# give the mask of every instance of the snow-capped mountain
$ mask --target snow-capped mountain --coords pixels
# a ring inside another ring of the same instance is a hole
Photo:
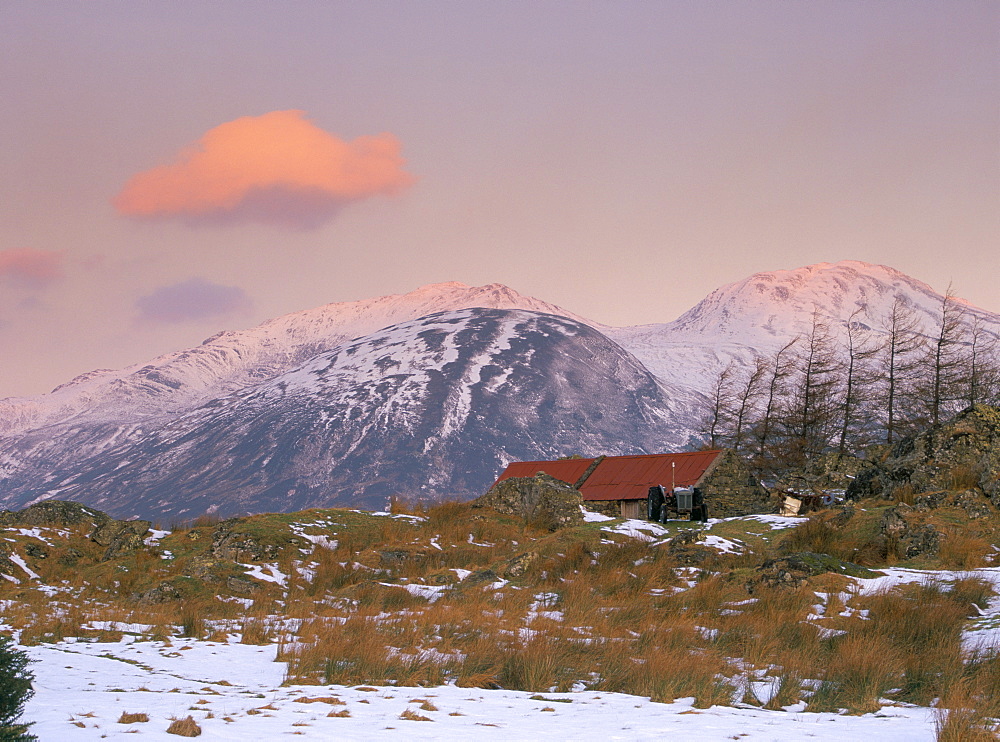
[[[606,327],[500,285],[433,284],[402,295],[328,305],[280,317],[248,330],[219,333],[200,345],[118,371],[96,370],[39,397],[0,400],[0,507],[13,507],[46,497],[74,497],[121,515],[197,514],[214,505],[224,512],[300,508],[323,504],[381,505],[388,494],[459,496],[478,495],[508,460],[678,448],[695,434],[705,393],[720,369],[731,361],[748,364],[809,330],[815,311],[836,331],[853,318],[876,335],[897,296],[906,300],[932,335],[944,298],[930,287],[888,267],[847,261],[758,274],[716,290],[674,322],[623,328]],[[965,313],[1000,338],[1000,316],[965,304]]]
[[[336,505],[382,508],[390,495],[469,498],[482,493],[509,461],[526,458],[646,452],[684,444],[684,437],[673,434],[670,420],[692,414],[666,398],[656,379],[633,357],[595,329],[569,318],[517,310],[467,309],[436,314],[398,324],[321,353],[282,375],[198,407],[155,429],[139,432],[123,443],[76,464],[57,466],[46,481],[20,485],[20,503],[46,496],[78,500],[124,517],[190,517],[205,512],[256,512]]]
[[[500,284],[472,287],[456,282],[426,285],[410,293],[350,302],[335,303],[278,317],[248,330],[221,332],[209,338],[198,347],[169,353],[147,362],[119,370],[101,369],[84,374],[56,388],[52,393],[36,397],[0,399],[0,436],[13,435],[43,426],[77,420],[89,424],[99,421],[124,426],[182,412],[203,401],[220,396],[275,376],[327,349],[390,325],[437,312],[472,307],[530,310],[587,321],[552,304],[522,295]]]
[[[915,312],[926,335],[934,335],[944,297],[929,286],[890,267],[854,261],[822,263],[801,268],[758,273],[718,289],[671,323],[607,329],[607,334],[638,357],[663,383],[705,392],[719,371],[732,360],[749,365],[755,355],[768,355],[796,337],[810,332],[814,309],[835,333],[844,329],[850,320],[862,324],[871,334],[883,334],[885,319],[897,297],[902,297]],[[976,315],[987,330],[1000,338],[1000,316],[962,302],[967,322]]]

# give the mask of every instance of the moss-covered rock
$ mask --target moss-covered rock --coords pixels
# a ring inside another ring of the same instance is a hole
[[[312,548],[308,541],[292,534],[284,523],[272,524],[259,517],[255,518],[236,518],[220,522],[213,532],[209,551],[213,558],[237,562],[257,562],[277,560],[283,553],[290,549]]]
[[[809,577],[827,573],[832,573],[861,578],[871,578],[880,576],[880,574],[854,563],[841,560],[827,554],[808,552],[799,552],[764,562],[755,572],[745,585],[748,592],[752,593],[761,587],[774,588],[796,588],[803,584]]]
[[[583,502],[581,493],[569,484],[541,472],[532,477],[513,477],[499,482],[487,493],[470,504],[474,508],[491,508],[499,513],[520,516],[526,521],[545,526],[552,530],[580,525],[584,522],[581,509]]]
[[[945,491],[961,492],[975,489],[981,498],[991,500],[994,507],[1000,507],[1000,408],[986,405],[977,405],[966,409],[951,420],[929,428],[917,435],[902,439],[890,450],[886,458],[860,471],[847,491],[848,498],[879,497],[897,500],[900,496]],[[983,509],[973,507],[970,515],[977,518]]]

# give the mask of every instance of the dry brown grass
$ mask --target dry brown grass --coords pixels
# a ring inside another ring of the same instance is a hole
[[[909,483],[894,486],[891,492],[890,499],[896,502],[903,503],[911,506],[915,504],[915,500],[916,494],[913,485]]]
[[[166,730],[168,734],[172,734],[185,737],[193,737],[200,736],[202,732],[201,728],[190,715],[182,719],[174,719]]]
[[[143,712],[133,713],[125,712],[123,711],[118,720],[117,723],[122,724],[143,723],[149,721],[149,716]]]
[[[948,473],[948,489],[959,491],[971,489],[979,486],[982,470],[977,467],[966,465],[956,465],[951,468]]]
[[[816,577],[800,589],[744,591],[751,569],[775,552],[774,544],[737,557],[710,555],[697,571],[683,570],[668,549],[618,536],[604,538],[593,526],[552,534],[516,519],[483,514],[459,503],[410,507],[427,520],[419,523],[383,517],[332,534],[337,547],[293,556],[316,574],[313,581],[294,576],[286,590],[262,585],[251,607],[219,600],[209,591],[185,590],[186,600],[148,606],[122,597],[121,578],[108,566],[105,577],[120,581],[112,591],[84,585],[72,598],[53,600],[22,587],[4,617],[30,641],[51,641],[66,636],[100,637],[100,633],[82,628],[94,620],[151,625],[149,637],[167,640],[172,636],[224,639],[227,632],[241,632],[243,643],[279,643],[279,659],[287,661],[289,682],[355,685],[366,683],[424,687],[450,682],[463,686],[518,689],[534,692],[567,691],[582,681],[591,689],[645,695],[661,702],[692,695],[698,706],[739,701],[758,704],[749,681],[765,672],[778,681],[768,709],[810,699],[812,709],[874,710],[883,694],[900,687],[897,699],[927,705],[965,678],[979,710],[1000,707],[1000,672],[996,659],[984,656],[963,664],[959,632],[974,604],[984,607],[992,592],[982,580],[959,580],[951,590],[919,585],[847,601],[852,609],[868,609],[870,618],[842,617],[846,577]],[[846,528],[832,528],[822,512],[784,539],[782,551],[818,551],[854,561],[881,563],[891,554],[873,527],[886,503],[872,503],[872,516],[856,515]],[[452,569],[491,569],[503,576],[512,556],[537,553],[531,565],[498,590],[485,582],[459,581]],[[985,544],[966,532],[966,541],[948,538],[942,558],[957,566],[973,566]],[[432,603],[401,586],[406,582],[452,585]],[[183,577],[174,565],[152,561],[158,580]],[[817,590],[831,594],[822,619],[811,616]],[[848,631],[848,635],[824,640],[817,626]],[[344,703],[326,696],[297,698],[298,703]],[[283,573],[297,575],[291,556],[278,560]],[[114,625],[103,637],[119,636]],[[385,558],[387,549],[403,555]],[[330,715],[350,716],[346,708]]]
[[[969,533],[967,528],[950,527],[945,530],[945,537],[942,542],[938,557],[942,565],[947,568],[965,570],[988,566],[987,556],[993,554],[992,544],[980,536]]]
[[[431,718],[418,714],[410,709],[405,709],[399,716],[400,719],[405,720],[427,722],[433,721]]]
[[[899,689],[897,699],[927,706],[968,670],[963,660],[961,632],[967,618],[974,610],[974,601],[984,601],[989,589],[980,580],[960,580],[951,590],[938,583],[907,585],[852,601],[856,606],[868,609],[868,620],[850,622],[847,636],[837,637],[829,642],[829,651],[820,656],[823,665],[815,669],[823,683],[809,702],[812,710],[836,710],[842,707],[858,714],[877,709],[879,699],[892,689]]]
[[[963,678],[950,686],[945,692],[935,713],[935,729],[937,742],[995,742],[1000,736],[1000,725],[995,716],[996,708],[986,710],[981,707],[981,698],[970,678]]]

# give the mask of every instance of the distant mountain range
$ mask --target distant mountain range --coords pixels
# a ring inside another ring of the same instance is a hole
[[[750,363],[755,353],[769,353],[809,327],[815,309],[836,329],[855,316],[875,334],[896,296],[904,296],[931,329],[943,298],[926,285],[887,267],[849,261],[755,275],[717,290],[672,323],[611,328],[496,284],[474,288],[452,282],[426,286],[408,294],[329,305],[284,316],[247,330],[219,333],[198,346],[117,371],[98,370],[76,378],[43,396],[0,400],[0,507],[15,508],[49,497],[85,502],[120,517],[140,516],[165,522],[215,511],[222,515],[336,505],[381,509],[391,495],[413,498],[470,498],[482,493],[508,461],[569,455],[625,454],[682,448],[693,442],[705,394],[718,370],[729,362]],[[990,331],[1000,336],[1000,316],[968,305]]]

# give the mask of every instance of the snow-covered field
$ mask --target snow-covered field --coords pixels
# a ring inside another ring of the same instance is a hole
[[[177,740],[166,732],[172,718],[194,717],[205,740],[276,740],[292,734],[320,740],[420,739],[573,740],[657,739],[686,740],[834,741],[863,740],[914,742],[934,739],[934,710],[910,706],[886,706],[876,715],[854,716],[806,713],[794,706],[782,711],[727,707],[693,708],[690,698],[665,705],[630,695],[594,692],[534,694],[527,692],[446,686],[422,689],[409,687],[282,686],[285,665],[274,661],[276,647],[175,640],[172,646],[127,638],[117,643],[64,642],[28,648],[36,678],[36,694],[27,707],[24,719],[36,721],[32,730],[43,742],[67,740],[136,739]],[[149,722],[128,724],[117,723],[123,712],[148,714]],[[401,719],[399,715],[408,710],[428,721]],[[349,716],[328,716],[347,711]]]
[[[445,686],[428,688],[383,686],[285,685],[286,663],[276,661],[278,644],[255,646],[239,644],[240,634],[229,634],[227,641],[173,638],[165,642],[149,640],[151,626],[96,623],[90,628],[108,630],[121,641],[70,640],[24,647],[34,661],[35,695],[28,704],[23,719],[35,723],[31,730],[42,742],[124,738],[177,739],[166,731],[172,720],[192,716],[206,740],[275,740],[291,734],[321,740],[421,739],[576,740],[650,739],[703,740],[866,740],[916,742],[935,739],[935,709],[884,701],[880,712],[859,716],[804,712],[805,702],[774,711],[746,705],[694,709],[692,698],[657,704],[645,697],[603,692],[544,693]],[[845,606],[851,595],[876,593],[902,583],[932,581],[946,584],[965,577],[982,577],[1000,593],[1000,566],[962,572],[883,568],[875,579],[852,579],[838,603]],[[966,648],[1000,646],[1000,598],[999,594],[966,625]],[[610,520],[600,528],[609,536],[623,535],[656,545],[669,534],[657,523]],[[282,585],[286,576],[268,565],[247,565],[249,577]],[[805,519],[754,515],[762,532],[789,527]],[[706,533],[701,543],[724,552],[741,551],[743,543]],[[818,592],[813,619],[822,620],[831,596]],[[118,723],[123,713],[148,715],[146,722]],[[587,521],[605,521],[603,517],[587,513]],[[530,609],[536,615],[543,601]]]

